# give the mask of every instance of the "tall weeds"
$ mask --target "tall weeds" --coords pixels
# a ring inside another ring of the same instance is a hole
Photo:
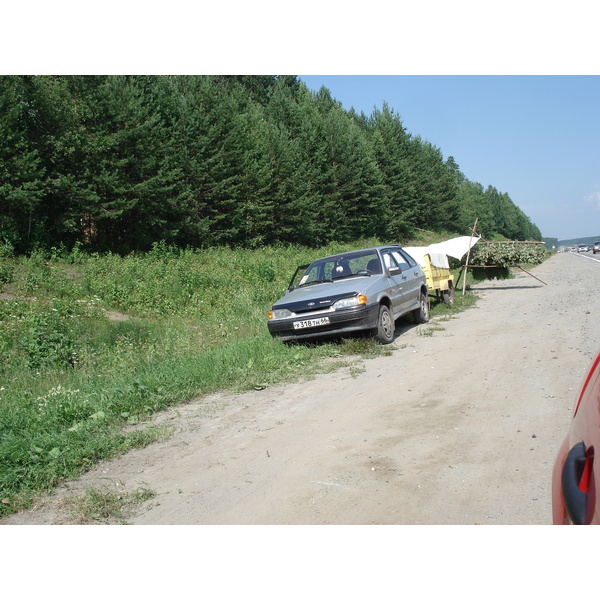
[[[242,390],[267,385],[322,368],[321,359],[346,352],[343,345],[286,346],[270,338],[265,321],[270,304],[282,294],[297,264],[308,262],[319,253],[298,247],[269,248],[258,250],[178,250],[157,242],[150,253],[128,255],[86,255],[77,249],[68,253],[56,248],[49,256],[39,252],[18,260],[3,253],[0,317],[0,516],[27,504],[37,492],[51,488],[62,479],[76,476],[95,462],[147,442],[148,436],[123,433],[123,424],[141,422],[156,410],[218,390]],[[331,246],[321,252],[341,251],[346,246]]]

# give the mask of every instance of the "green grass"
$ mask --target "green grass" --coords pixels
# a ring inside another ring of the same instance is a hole
[[[70,515],[68,521],[72,524],[106,524],[110,523],[125,524],[140,505],[156,496],[155,492],[144,486],[141,486],[131,493],[121,487],[121,489],[105,486],[101,488],[92,487],[88,488],[83,495],[75,496],[63,501],[63,505]]]
[[[154,412],[217,391],[242,391],[292,380],[339,367],[345,357],[375,357],[393,351],[366,337],[309,345],[286,345],[270,337],[265,320],[271,303],[282,295],[296,266],[320,256],[371,245],[373,240],[349,245],[334,244],[316,251],[294,246],[251,250],[176,250],[157,243],[151,252],[141,255],[86,255],[77,248],[72,252],[54,251],[50,256],[40,253],[24,258],[1,257],[4,266],[0,283],[0,431],[0,516],[31,505],[36,496],[92,467],[98,460],[110,458],[169,434],[146,423]],[[454,307],[433,303],[432,316],[453,314],[471,305],[475,297],[457,290]]]

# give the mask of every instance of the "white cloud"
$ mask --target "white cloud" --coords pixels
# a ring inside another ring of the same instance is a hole
[[[599,210],[600,210],[600,192],[595,192],[593,193],[588,195],[583,198],[586,202],[586,203],[591,205],[595,208]]]

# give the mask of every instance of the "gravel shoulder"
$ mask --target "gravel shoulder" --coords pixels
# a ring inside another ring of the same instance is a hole
[[[76,481],[68,482],[34,509],[4,519],[1,524],[67,524],[70,517],[63,501],[91,486],[133,491],[143,485],[157,493],[128,520],[133,524],[481,524],[551,524],[551,475],[554,458],[569,425],[576,394],[600,341],[599,261],[585,255],[557,254],[527,274],[519,271],[515,279],[478,284],[478,306],[448,320],[436,319],[425,325],[398,328],[392,355],[359,361],[351,367],[306,381],[236,395],[216,394],[159,414],[155,419],[175,428],[171,438],[99,465]]]

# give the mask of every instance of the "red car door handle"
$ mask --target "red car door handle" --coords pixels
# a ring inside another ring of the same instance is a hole
[[[584,443],[580,442],[572,447],[567,456],[564,463],[562,472],[561,481],[562,492],[566,510],[573,524],[585,524],[586,520],[588,499],[587,486],[587,479],[589,475],[589,458]]]

